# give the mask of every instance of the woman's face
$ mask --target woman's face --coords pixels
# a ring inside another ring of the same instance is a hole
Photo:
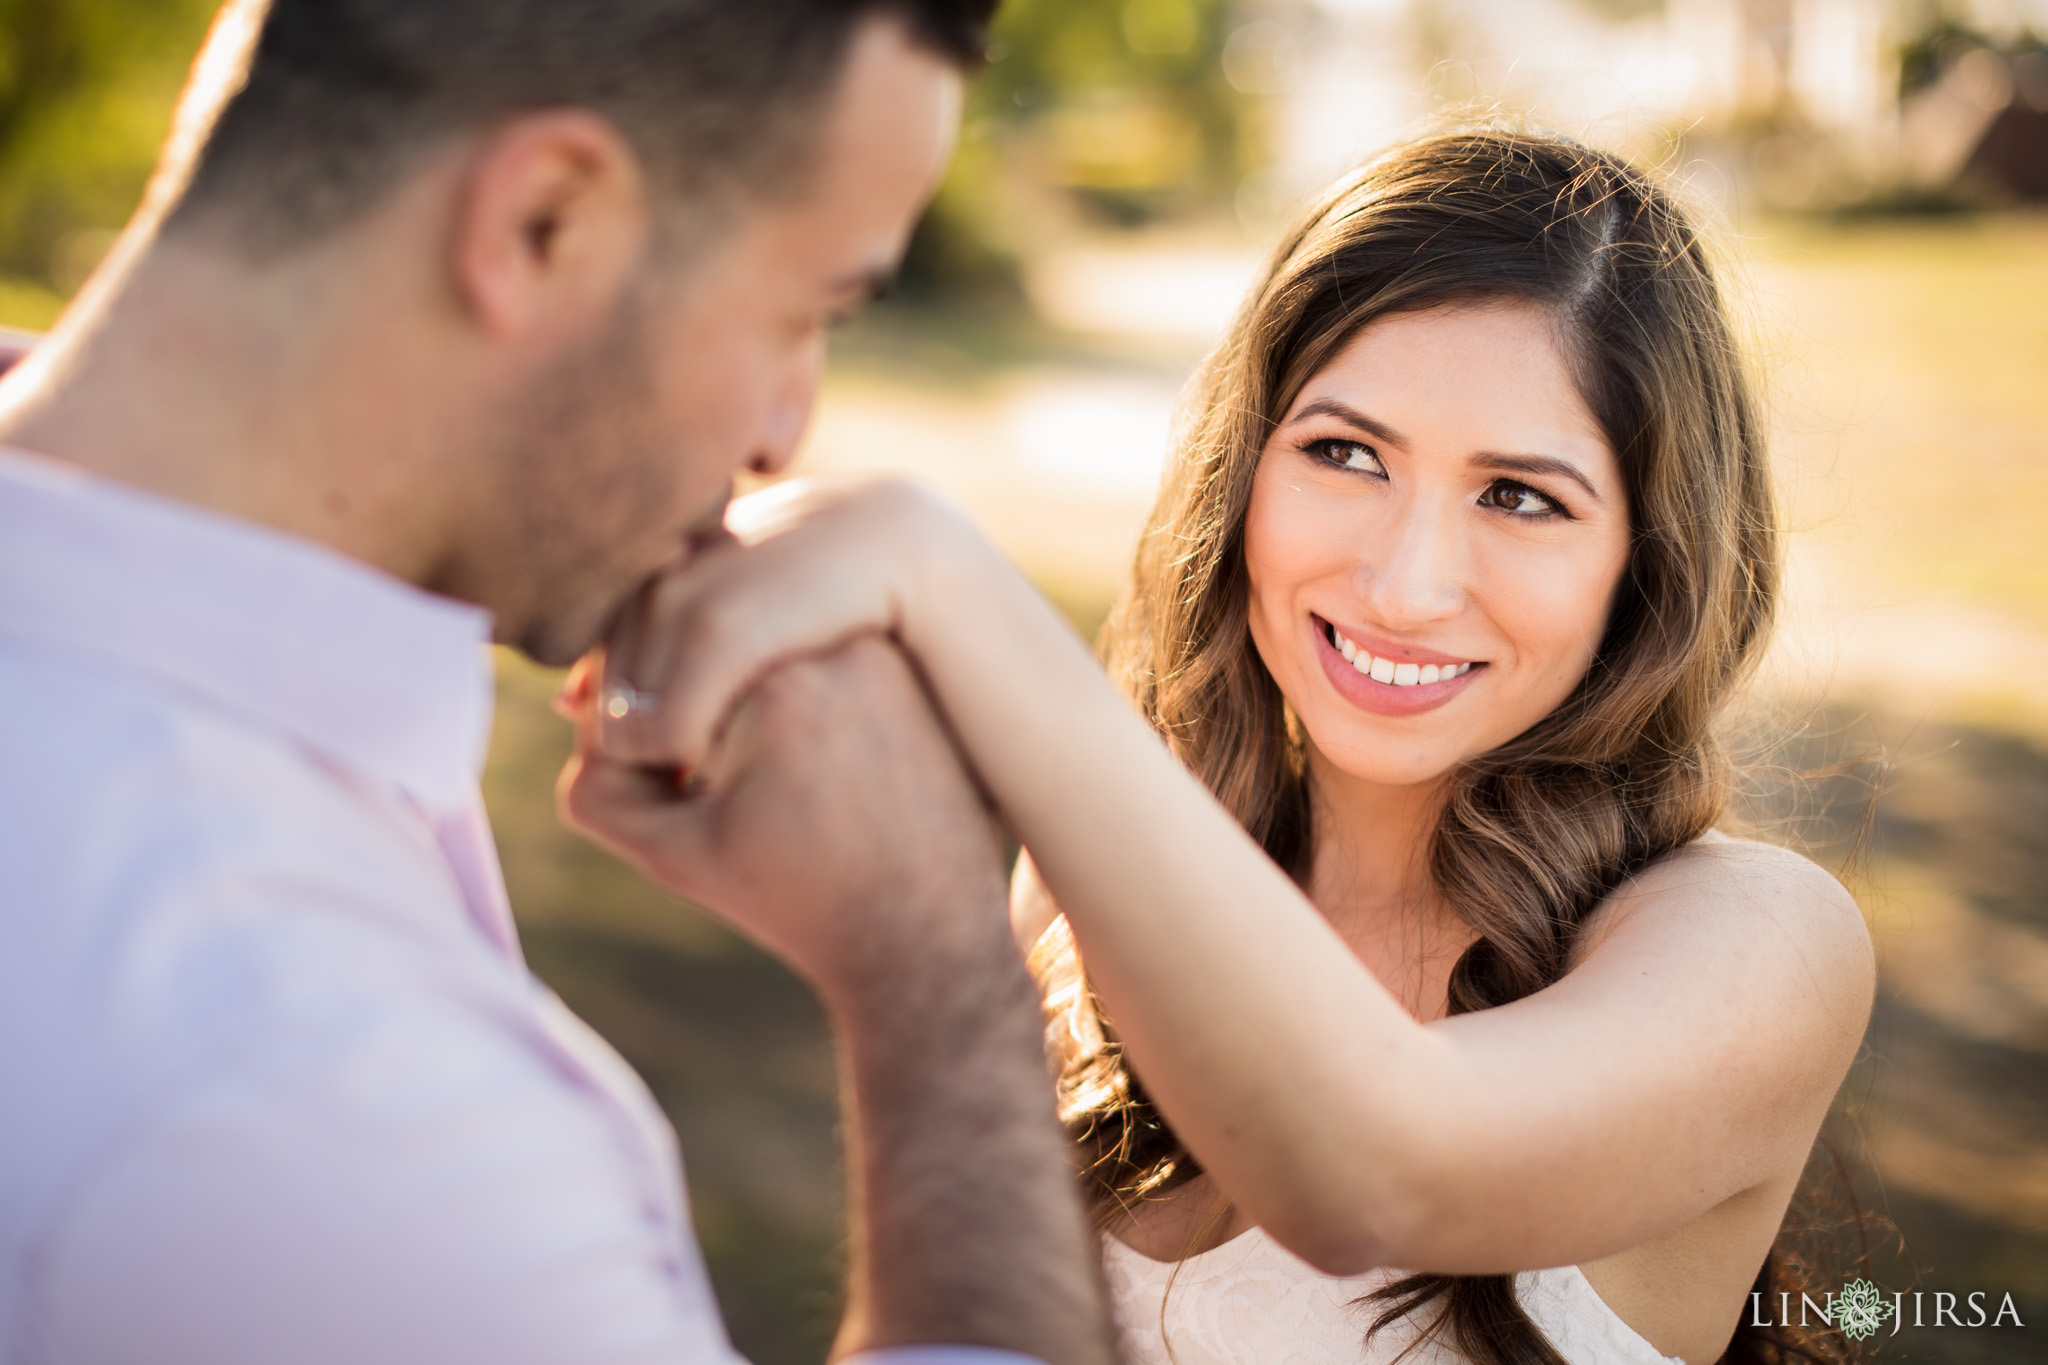
[[[1426,782],[1521,733],[1559,705],[1586,673],[1598,647],[1631,545],[1627,501],[1615,454],[1573,383],[1546,310],[1518,302],[1485,302],[1389,316],[1370,324],[1304,387],[1260,454],[1245,529],[1252,636],[1263,661],[1300,717],[1314,751],[1345,774],[1385,785]]]

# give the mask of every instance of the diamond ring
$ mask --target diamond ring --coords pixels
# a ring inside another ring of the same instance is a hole
[[[645,714],[654,710],[659,699],[657,694],[642,691],[622,681],[613,681],[606,684],[603,697],[603,712],[613,720],[623,720],[635,714]]]

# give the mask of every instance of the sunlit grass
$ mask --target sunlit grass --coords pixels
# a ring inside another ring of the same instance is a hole
[[[2048,388],[2048,216],[2033,214],[1848,226],[1796,223],[1776,226],[1752,239],[1759,316],[1774,393],[1780,453],[1795,524],[1873,586],[1902,598],[1927,597],[1983,604],[2048,629],[2048,624]]]

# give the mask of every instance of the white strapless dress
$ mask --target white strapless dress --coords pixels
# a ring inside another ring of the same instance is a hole
[[[1408,1346],[1433,1315],[1434,1304],[1390,1325],[1365,1345],[1366,1331],[1380,1309],[1353,1302],[1403,1276],[1401,1270],[1383,1269],[1352,1277],[1324,1276],[1256,1228],[1177,1264],[1151,1260],[1111,1236],[1104,1236],[1104,1260],[1113,1303],[1130,1365],[1386,1365]],[[1576,1266],[1519,1273],[1515,1291],[1526,1312],[1571,1365],[1685,1365],[1681,1358],[1664,1356],[1609,1309]],[[1445,1343],[1431,1342],[1406,1358],[1402,1365],[1466,1365],[1465,1358]]]

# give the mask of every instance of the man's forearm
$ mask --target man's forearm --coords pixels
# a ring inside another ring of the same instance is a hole
[[[1011,947],[997,937],[967,960],[897,978],[888,988],[837,1002],[850,1181],[852,1264],[849,1308],[835,1354],[908,1343],[949,1342],[997,1347],[1036,1355],[1056,1365],[1100,1365],[1114,1360],[1098,1257],[1073,1176],[1070,1146],[1057,1122],[1044,1059],[1042,1017],[1034,987]]]

